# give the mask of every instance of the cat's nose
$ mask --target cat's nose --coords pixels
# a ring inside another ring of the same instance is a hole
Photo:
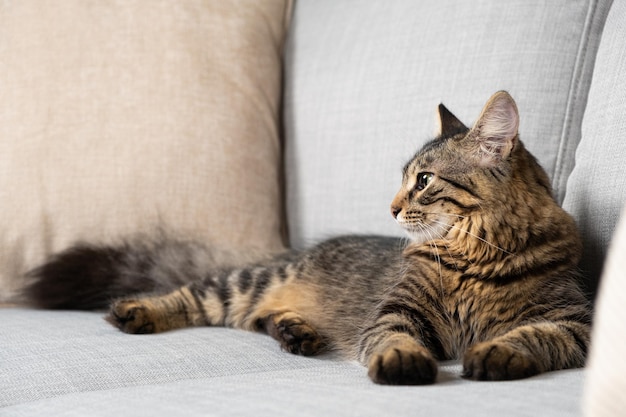
[[[392,204],[391,209],[391,213],[395,220],[397,217],[402,210],[400,207],[394,206]]]

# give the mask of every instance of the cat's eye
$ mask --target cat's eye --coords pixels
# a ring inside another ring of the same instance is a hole
[[[421,191],[426,188],[426,187],[432,180],[435,174],[426,172],[421,172],[423,173],[419,173],[417,177],[416,188],[419,191]]]

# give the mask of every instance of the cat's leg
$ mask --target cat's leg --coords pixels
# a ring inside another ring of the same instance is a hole
[[[260,267],[223,271],[179,288],[165,295],[148,295],[117,300],[111,306],[107,321],[127,333],[136,334],[155,333],[193,326],[226,326],[259,331],[258,318],[253,315],[254,307],[265,291],[275,284],[274,269]]]
[[[135,334],[145,334],[162,332],[187,327],[196,326],[217,325],[221,324],[222,318],[220,314],[208,315],[202,301],[190,291],[189,287],[185,287],[163,296],[157,296],[119,300],[113,304],[106,320],[126,333]],[[308,356],[318,354],[325,345],[317,331],[301,316],[293,311],[283,311],[258,315],[252,314],[247,318],[255,322],[250,330],[264,330],[271,336],[278,341],[283,349],[288,352]],[[235,327],[251,327],[244,326],[240,323],[234,323]]]
[[[182,287],[170,293],[159,296],[143,296],[119,300],[112,303],[109,314],[104,318],[110,323],[124,332],[132,334],[143,334],[156,333],[193,326],[212,325],[211,320],[204,308],[202,299],[199,290],[190,285]]]
[[[359,349],[361,362],[368,366],[368,374],[374,382],[382,384],[418,385],[434,383],[437,375],[437,359],[446,357],[443,340],[439,332],[447,325],[440,313],[441,309],[435,298],[427,296],[428,292],[417,281],[410,285],[405,282],[397,286],[381,306],[372,325],[363,331]]]
[[[234,326],[246,329],[264,331],[278,341],[283,349],[288,352],[308,356],[319,354],[328,347],[326,340],[320,333],[317,327],[320,317],[324,315],[323,304],[318,298],[317,288],[313,285],[309,285],[305,281],[297,279],[294,271],[289,268],[281,279],[268,279],[271,284],[251,295],[241,294],[241,299],[251,298],[256,301],[243,303],[251,306],[247,309],[240,311],[232,309],[231,319]]]
[[[230,272],[182,287],[166,295],[123,299],[114,302],[106,319],[112,324],[127,333],[136,334],[157,333],[191,326],[225,326],[254,331],[264,331],[278,341],[283,349],[291,353],[309,356],[320,353],[326,346],[324,339],[298,310],[308,311],[310,316],[320,315],[310,311],[320,307],[315,297],[314,290],[305,284],[296,281],[291,272],[280,268],[257,268],[249,270],[245,269]]]
[[[579,367],[583,366],[590,338],[590,326],[584,323],[569,321],[554,322],[544,321],[520,326],[497,338],[470,347],[464,356],[463,365],[463,377],[478,380],[507,380],[524,378],[544,372],[562,369]]]

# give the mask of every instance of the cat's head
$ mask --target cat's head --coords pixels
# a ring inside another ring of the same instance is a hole
[[[507,216],[519,206],[533,205],[529,200],[553,201],[548,177],[536,161],[525,149],[518,136],[519,114],[513,98],[506,92],[500,90],[488,100],[473,127],[468,128],[441,104],[439,108],[440,133],[437,138],[427,143],[404,167],[402,187],[391,204],[391,213],[397,221],[409,234],[413,241],[422,242],[450,238],[450,234],[462,228],[467,233],[485,235],[485,231],[508,222]]]

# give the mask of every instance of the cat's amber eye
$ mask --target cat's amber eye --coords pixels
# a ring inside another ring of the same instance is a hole
[[[416,186],[417,190],[421,191],[422,190],[429,184],[434,176],[434,173],[423,172],[418,174],[417,179]]]

